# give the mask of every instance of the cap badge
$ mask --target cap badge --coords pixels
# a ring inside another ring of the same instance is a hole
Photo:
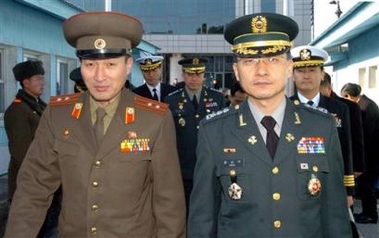
[[[300,51],[300,56],[301,60],[310,60],[311,58],[311,51],[307,49],[304,49]]]
[[[150,65],[152,64],[152,60],[150,59],[146,59],[145,64]]]
[[[104,39],[98,38],[100,39],[96,39],[94,43],[94,47],[97,49],[104,49],[106,47],[106,43]]]
[[[252,23],[251,21],[252,27],[252,33],[263,33],[267,32],[267,21],[266,17],[259,16],[255,16],[257,17],[252,18]]]
[[[194,58],[192,62],[192,64],[199,64],[199,59],[198,58]]]

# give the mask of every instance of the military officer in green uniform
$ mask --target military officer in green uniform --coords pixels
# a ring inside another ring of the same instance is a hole
[[[188,208],[189,197],[192,189],[193,172],[196,161],[196,156],[195,152],[197,143],[197,136],[200,120],[204,118],[205,116],[216,112],[225,106],[224,99],[222,93],[204,86],[204,75],[206,68],[205,64],[208,60],[205,58],[187,57],[178,62],[182,67],[182,76],[185,82],[185,86],[170,94],[166,97],[165,102],[168,103],[173,115],[176,130],[177,144],[185,192],[187,207]]]
[[[64,35],[68,43],[74,47],[81,63],[81,73],[88,90],[77,94],[52,97],[42,117],[33,142],[26,156],[18,177],[19,186],[14,197],[4,237],[35,237],[51,200],[51,194],[62,184],[63,197],[59,225],[59,236],[64,238],[83,237],[174,238],[185,237],[185,202],[175,141],[175,129],[170,111],[165,104],[138,96],[124,87],[128,75],[131,71],[133,62],[130,51],[140,43],[143,31],[142,23],[134,17],[119,12],[88,12],[75,15],[66,20],[63,25]]]
[[[291,101],[285,95],[285,88],[292,71],[292,63],[289,51],[293,40],[298,33],[298,25],[289,17],[272,13],[257,13],[238,18],[227,25],[224,34],[225,38],[232,46],[232,50],[236,57],[233,67],[235,75],[248,97],[241,105],[226,109],[221,113],[209,116],[200,123],[197,152],[197,162],[194,174],[194,187],[191,195],[188,225],[188,238],[206,237],[271,238],[300,238],[309,237],[316,238],[351,238],[348,212],[346,208],[346,192],[343,181],[343,164],[342,155],[334,120],[331,115]]]

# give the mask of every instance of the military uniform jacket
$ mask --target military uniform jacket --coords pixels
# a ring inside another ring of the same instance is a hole
[[[90,115],[88,91],[83,93],[71,103],[64,103],[71,100],[69,95],[55,98],[43,115],[34,140],[21,168],[18,180],[19,186],[12,204],[5,237],[36,237],[52,198],[53,192],[62,184],[63,197],[59,225],[59,237],[66,238],[96,237],[165,238],[185,236],[185,205],[178,158],[175,146],[175,133],[171,114],[168,109],[160,109],[164,104],[145,99],[123,89],[118,108],[107,130],[102,144],[96,146]],[[61,102],[66,105],[53,105]]]
[[[8,146],[11,158],[8,170],[8,195],[11,200],[16,189],[16,181],[18,172],[28,149],[31,143],[34,138],[35,132],[38,126],[41,115],[47,104],[39,98],[38,101],[32,96],[27,93],[22,89],[20,89],[11,105],[7,109],[4,114],[4,124],[8,139]]]
[[[177,144],[183,179],[192,179],[194,167],[196,162],[196,154],[197,136],[199,125],[199,123],[206,115],[214,113],[226,106],[225,105],[223,95],[219,92],[204,86],[203,87],[199,101],[197,112],[195,109],[188,94],[184,88],[179,89],[166,97],[165,101],[168,103],[173,115],[176,130]]]
[[[352,143],[350,123],[350,115],[348,106],[341,102],[334,99],[330,98],[320,95],[320,101],[318,107],[325,109],[334,117],[337,129],[343,157],[344,165],[344,183],[347,190],[348,195],[353,195],[354,191],[355,182],[354,181],[354,173],[352,153]],[[293,100],[298,100],[297,94],[290,98]]]
[[[225,113],[201,122],[197,152],[198,159],[194,175],[194,187],[191,195],[188,228],[188,238],[285,238],[303,238],[307,237],[318,238],[351,238],[348,211],[346,205],[346,191],[343,184],[343,162],[335,124],[330,115],[301,105],[296,106],[287,100],[278,148],[273,160],[270,155],[247,103],[243,103],[240,109],[225,109]],[[236,184],[242,189],[238,192],[231,184]]]
[[[144,84],[134,89],[133,88],[133,92],[139,95],[150,99],[154,99],[149,89],[146,84]],[[167,84],[161,83],[161,90],[160,101],[164,101],[164,98],[169,94],[176,90],[176,87]]]

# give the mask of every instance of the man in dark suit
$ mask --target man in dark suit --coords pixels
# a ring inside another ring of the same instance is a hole
[[[350,238],[351,234],[346,206],[346,193],[343,183],[343,162],[335,123],[331,115],[289,100],[285,97],[285,90],[288,78],[292,72],[292,61],[289,53],[291,44],[298,32],[298,25],[290,18],[282,15],[270,13],[257,13],[238,18],[227,25],[224,34],[225,38],[232,46],[232,51],[237,56],[233,67],[235,75],[248,97],[241,105],[227,108],[223,111],[202,121],[200,125],[197,152],[198,160],[195,168],[193,192],[191,196],[188,226],[188,238],[218,238],[233,237],[266,238],[281,237],[302,238],[306,237],[319,238],[331,237]]]
[[[361,86],[353,83],[348,83],[342,87],[341,92],[342,96],[357,103],[362,111],[362,117],[364,141],[365,157],[366,170],[358,179],[358,183],[362,204],[362,213],[358,214],[355,214],[355,219],[357,223],[377,223],[378,219],[376,188],[379,178],[379,152],[378,148],[379,134],[379,109],[377,104],[372,100],[362,93]]]
[[[224,98],[222,93],[203,85],[204,79],[204,74],[206,69],[205,64],[207,60],[206,58],[184,58],[178,62],[182,67],[182,74],[185,84],[185,86],[172,93],[166,97],[165,102],[169,104],[169,107],[172,112],[175,124],[177,140],[177,144],[185,192],[187,207],[188,208],[190,194],[192,190],[193,182],[193,172],[196,161],[196,156],[195,152],[197,143],[197,136],[200,120],[201,120],[208,115],[216,112],[225,106]]]
[[[289,99],[296,100],[311,106],[326,110],[329,113],[335,118],[336,125],[342,150],[344,165],[344,183],[348,193],[347,202],[348,208],[353,205],[353,197],[355,183],[354,178],[354,174],[352,158],[352,145],[350,123],[350,116],[348,107],[343,103],[333,99],[324,96],[320,94],[320,84],[324,77],[324,71],[323,67],[324,63],[328,58],[328,53],[322,49],[312,46],[299,46],[292,49],[291,52],[294,64],[293,69],[293,78],[297,91],[298,92]]]
[[[320,92],[323,96],[331,98],[342,102],[347,105],[349,109],[350,119],[351,136],[352,142],[352,152],[354,175],[355,178],[359,177],[365,170],[364,155],[364,140],[363,135],[362,114],[361,109],[357,103],[344,98],[337,95],[332,89],[331,77],[326,71],[324,76],[324,80],[321,81],[320,88]]]
[[[176,87],[168,84],[161,83],[162,69],[162,62],[164,58],[160,56],[153,55],[147,52],[141,51],[140,53],[140,57],[136,60],[139,65],[142,72],[145,80],[145,84],[133,89],[133,92],[141,96],[159,101],[164,101],[164,98],[170,93],[176,90]]]
[[[128,75],[132,71],[133,61],[129,51],[141,42],[143,30],[142,22],[133,17],[119,12],[85,12],[72,16],[63,23],[64,36],[69,44],[77,49],[76,53],[81,63],[81,73],[88,90],[82,93],[52,97],[41,119],[34,139],[28,151],[18,177],[19,186],[13,200],[4,237],[35,237],[42,222],[54,191],[62,184],[62,206],[59,225],[59,237],[66,238],[80,237],[185,238],[185,204],[178,157],[175,145],[175,130],[171,113],[166,104],[138,96],[124,87]]]

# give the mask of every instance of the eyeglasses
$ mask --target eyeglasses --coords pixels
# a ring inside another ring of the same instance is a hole
[[[267,65],[275,65],[280,64],[286,61],[287,61],[287,57],[282,55],[278,55],[280,56],[276,56],[257,58],[238,58],[237,61],[238,62],[245,66],[255,66],[259,64],[261,62]]]

